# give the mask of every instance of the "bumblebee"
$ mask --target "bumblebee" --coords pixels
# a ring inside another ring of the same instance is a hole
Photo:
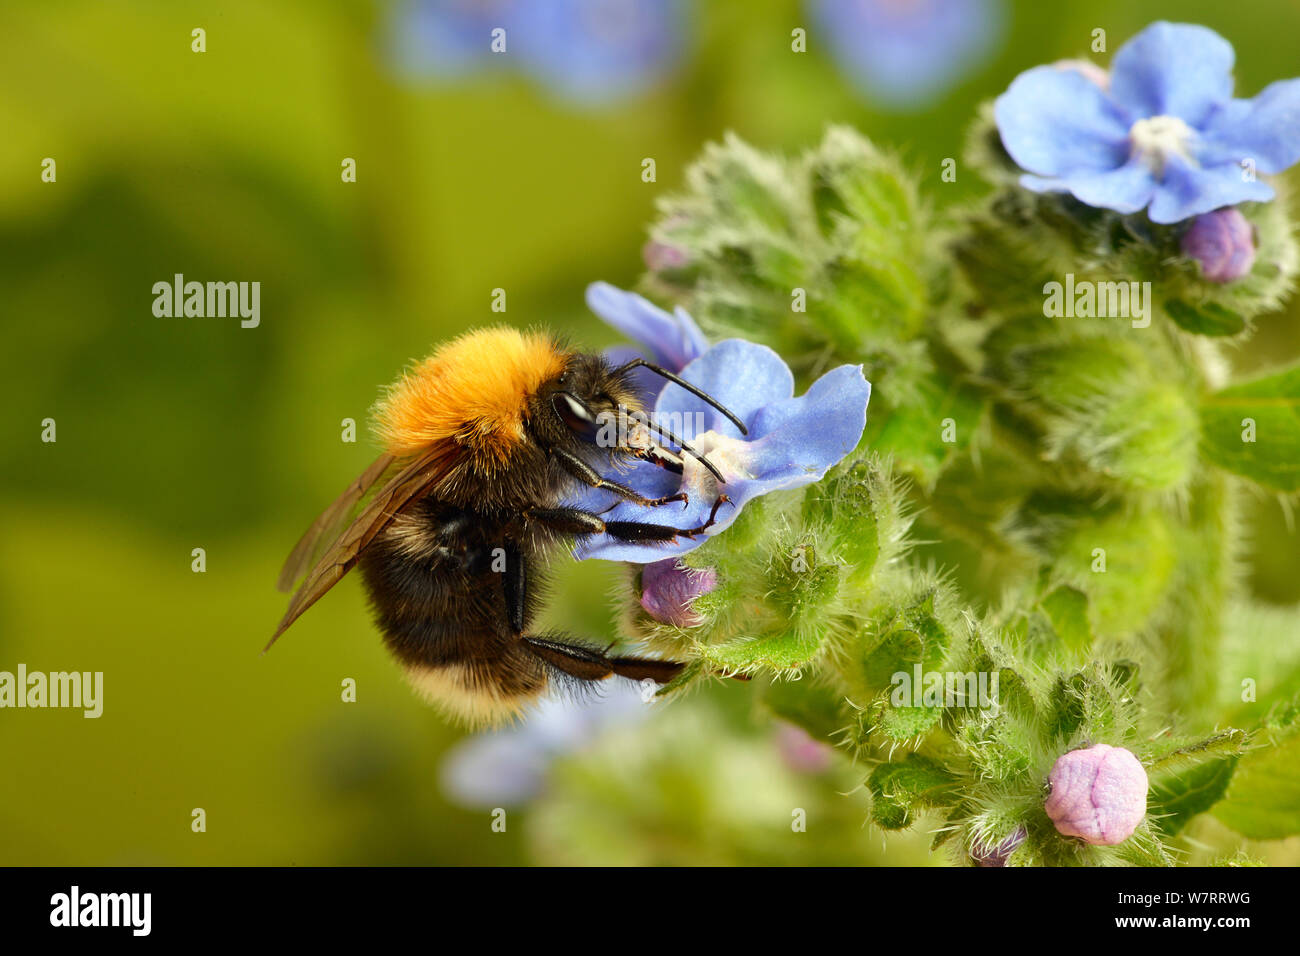
[[[640,458],[681,474],[685,455],[691,455],[722,484],[724,478],[706,457],[647,418],[631,373],[642,367],[702,398],[745,431],[744,423],[706,394],[668,371],[641,359],[615,366],[600,356],[573,350],[549,334],[494,328],[470,332],[444,345],[393,385],[377,405],[376,419],[385,450],[313,523],[286,560],[277,584],[286,592],[306,573],[267,647],[354,567],[359,565],[378,627],[415,689],[450,716],[469,724],[499,723],[517,716],[556,683],[584,686],[613,676],[666,683],[682,670],[679,661],[613,655],[562,634],[534,632],[546,555],[578,537],[605,534],[626,542],[651,544],[704,534],[728,499],[719,493],[704,524],[684,528],[660,521],[605,521],[597,514],[563,504],[583,484],[643,505],[651,518],[663,506],[687,500],[684,492],[654,500],[603,476]]]

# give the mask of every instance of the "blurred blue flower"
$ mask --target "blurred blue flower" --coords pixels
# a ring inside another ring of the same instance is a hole
[[[520,57],[525,69],[560,97],[582,104],[598,105],[635,95],[659,80],[675,63],[681,51],[683,28],[683,0],[518,0],[510,34],[512,54]]]
[[[1021,177],[1021,184],[1037,192],[1067,191],[1086,204],[1128,214],[1147,208],[1152,222],[1169,224],[1243,201],[1272,200],[1274,189],[1254,177],[1253,172],[1278,173],[1300,160],[1300,78],[1273,83],[1251,101],[1232,98],[1234,51],[1229,43],[1208,27],[1159,21],[1149,26],[1119,49],[1112,60],[1109,86],[1104,88],[1078,71],[1043,65],[1020,74],[995,104],[996,121],[1006,150],[1027,173]]]
[[[679,373],[683,379],[713,396],[746,423],[747,437],[712,406],[671,382],[660,390],[650,418],[686,439],[721,471],[727,481],[722,485],[690,455],[685,455],[681,476],[648,462],[637,462],[622,473],[609,475],[651,498],[688,492],[686,507],[666,506],[649,518],[644,507],[592,488],[581,492],[568,504],[600,513],[606,521],[670,521],[679,528],[703,525],[718,495],[725,493],[732,503],[723,505],[707,534],[658,545],[622,543],[606,536],[581,540],[576,550],[578,557],[647,563],[686,553],[727,528],[749,500],[772,491],[812,484],[855,448],[864,432],[870,389],[860,366],[842,366],[823,375],[801,397],[794,397],[794,377],[785,362],[768,347],[730,338],[689,360]],[[658,354],[688,356],[703,341],[693,321],[680,309],[675,321],[663,322],[667,315],[636,296],[602,284],[598,288],[599,313],[618,316],[621,326]]]
[[[390,38],[391,54],[398,68],[409,75],[454,78],[491,65],[491,60],[502,58],[491,51],[492,30],[506,27],[515,0],[408,0],[398,7],[397,13],[390,22]]]
[[[651,713],[639,685],[619,680],[602,688],[602,695],[579,699],[558,696],[545,699],[516,726],[466,737],[451,749],[441,765],[441,781],[444,792],[454,803],[473,808],[515,807],[526,803],[544,789],[554,760],[584,748],[607,729],[633,724]]]
[[[557,97],[583,105],[601,105],[637,94],[662,77],[676,62],[683,44],[685,0],[410,0],[392,21],[391,51],[397,65],[408,74],[452,78],[482,67],[518,68],[538,81]],[[504,29],[504,51],[492,51],[493,30]]]
[[[865,94],[882,106],[904,109],[919,108],[938,98],[989,55],[1002,28],[1003,10],[1000,0],[811,0],[812,13],[835,60]]]

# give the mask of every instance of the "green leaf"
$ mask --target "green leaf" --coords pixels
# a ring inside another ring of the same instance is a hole
[[[880,553],[880,532],[874,499],[882,480],[867,461],[860,460],[845,468],[838,468],[808,491],[803,502],[804,519],[821,536],[834,538],[836,557],[847,566],[852,580],[867,580],[874,568]]]
[[[1068,739],[1084,722],[1087,712],[1086,700],[1090,689],[1089,681],[1083,674],[1059,675],[1050,695],[1049,711],[1045,729],[1045,739]]]
[[[789,230],[793,218],[787,172],[779,159],[759,152],[733,134],[727,134],[722,144],[711,143],[705,148],[703,156],[687,172],[688,181],[695,192],[711,198],[714,204],[732,220],[780,233]]]
[[[971,807],[966,803],[962,802],[955,805],[945,819],[946,826],[938,829],[930,845],[931,852],[940,848],[960,832],[960,826],[953,825],[971,814]]]
[[[1005,667],[998,670],[999,681],[998,700],[1000,706],[1007,708],[1009,712],[1019,717],[1032,720],[1036,718],[1038,706],[1031,689],[1026,681],[1017,671]]]
[[[1197,462],[1198,422],[1196,413],[1197,393],[1167,376],[1149,353],[1133,341],[1116,338],[1045,338],[1050,327],[1013,328],[1024,319],[1005,327],[1001,348],[1008,349],[998,363],[1019,397],[1018,411],[1036,421],[1043,432],[1039,454],[1050,461],[1078,461],[1101,477],[1143,489],[1170,489],[1186,484]]]
[[[1286,492],[1300,491],[1300,365],[1278,373],[1225,389],[1205,399],[1201,409],[1203,444],[1206,456],[1216,465],[1270,488]]]
[[[1263,840],[1280,839],[1300,833],[1300,736],[1292,736],[1279,746],[1261,749],[1240,759],[1225,798],[1215,805],[1212,812],[1222,822],[1245,837]]]
[[[1154,825],[1168,836],[1178,833],[1192,817],[1213,807],[1225,794],[1240,758],[1233,757],[1211,761],[1179,774],[1166,777],[1152,784],[1148,801],[1149,814]]]
[[[1046,595],[1040,603],[1058,637],[1067,650],[1085,655],[1091,648],[1093,636],[1088,616],[1088,598],[1081,590],[1067,586],[1061,586]]]
[[[884,829],[903,829],[911,824],[915,810],[925,807],[946,805],[954,800],[957,777],[934,761],[916,754],[909,754],[903,761],[880,764],[868,779],[868,787],[873,797],[872,820]]]
[[[816,654],[821,644],[821,634],[797,628],[792,628],[782,632],[753,639],[732,640],[720,645],[705,647],[701,653],[701,659],[725,671],[752,672],[760,670],[769,670],[783,672],[794,671],[809,663]]]
[[[895,708],[891,707],[883,716],[880,722],[880,730],[888,738],[898,741],[908,740],[922,735],[934,726],[940,719],[943,712],[942,708],[930,707],[911,707]]]
[[[1178,326],[1190,333],[1213,337],[1234,336],[1245,330],[1246,322],[1243,316],[1221,305],[1212,302],[1194,306],[1180,300],[1174,299],[1165,302],[1165,311]]]
[[[949,638],[945,627],[935,614],[934,593],[930,592],[917,603],[901,611],[895,612],[878,626],[880,637],[878,644],[862,663],[862,675],[869,687],[876,688],[890,685],[895,674],[904,673],[910,678],[913,674],[913,665],[920,664],[922,671],[933,668],[943,661],[949,646]],[[922,688],[913,688],[918,695]]]
[[[932,485],[951,459],[969,444],[978,427],[984,408],[981,396],[971,387],[947,384],[936,374],[928,374],[911,385],[907,401],[883,414],[869,417],[866,435],[870,447],[886,451],[894,457],[899,468],[914,475],[925,485]]]
[[[704,666],[701,661],[695,660],[687,663],[682,670],[673,680],[659,688],[656,696],[667,696],[679,692],[685,688],[690,686],[703,674]]]
[[[762,701],[774,715],[805,730],[815,739],[826,740],[845,728],[849,721],[841,709],[840,698],[809,678],[798,680],[772,680],[762,691]]]
[[[1230,603],[1224,618],[1225,629],[1220,669],[1222,674],[1220,723],[1238,726],[1249,726],[1259,723],[1261,713],[1266,715],[1292,698],[1300,687],[1300,642],[1294,639],[1300,628],[1300,605],[1283,606],[1267,605],[1252,599],[1243,597]]]
[[[1158,744],[1153,745],[1148,755],[1149,762],[1148,771],[1154,774],[1166,773],[1172,775],[1207,762],[1242,756],[1249,752],[1250,733],[1237,729],[1230,729],[1206,738],[1162,738]]]

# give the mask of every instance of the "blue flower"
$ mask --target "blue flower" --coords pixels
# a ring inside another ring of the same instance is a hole
[[[679,0],[518,0],[510,38],[513,53],[517,52],[526,70],[558,96],[585,105],[599,105],[637,94],[661,78],[678,58],[682,41],[683,3]]]
[[[1230,44],[1211,29],[1196,25],[1156,22],[1128,41],[1114,56],[1106,88],[1076,70],[1043,65],[1020,74],[995,104],[995,117],[1006,150],[1028,174],[1021,177],[1021,184],[1037,192],[1067,191],[1086,204],[1129,214],[1146,208],[1152,222],[1168,224],[1244,201],[1272,200],[1274,189],[1255,178],[1254,172],[1279,173],[1300,159],[1300,78],[1273,83],[1251,101],[1232,98],[1234,53]]]
[[[834,58],[866,95],[882,105],[897,108],[918,108],[937,98],[986,57],[1002,27],[1002,4],[993,0],[812,0],[812,11]]]
[[[642,349],[619,345],[606,351],[606,355],[611,361],[621,364],[638,357],[645,358],[675,373],[706,351],[709,343],[691,316],[678,306],[671,315],[641,296],[626,292],[604,282],[596,282],[589,286],[585,294],[588,307],[608,324],[629,338],[641,343]],[[635,373],[638,386],[651,401],[663,387],[664,379],[642,368]]]
[[[455,78],[490,65],[494,56],[491,52],[492,31],[497,28],[505,28],[514,0],[413,0],[400,8],[390,25],[390,42],[392,56],[400,69],[411,75]]]
[[[555,96],[584,106],[606,104],[638,93],[659,79],[677,60],[682,44],[684,0],[409,0],[391,22],[390,50],[399,68],[412,75],[454,78],[483,67],[517,68],[537,80]],[[494,31],[500,29],[503,49],[493,49]]]
[[[731,503],[722,505],[715,524],[703,535],[654,546],[619,542],[605,535],[582,540],[576,550],[578,557],[647,563],[686,553],[727,528],[749,500],[772,491],[812,484],[856,447],[864,431],[870,387],[859,366],[842,366],[823,375],[801,397],[794,397],[794,377],[785,362],[768,347],[733,338],[708,348],[680,369],[681,378],[713,396],[746,423],[747,437],[710,405],[671,382],[658,391],[651,418],[688,441],[720,471],[726,480],[722,485],[694,458],[686,454],[681,476],[648,462],[638,462],[625,472],[606,476],[624,483],[650,498],[687,492],[687,506],[667,505],[649,511],[606,492],[588,489],[568,503],[601,514],[606,521],[670,523],[679,528],[704,525],[719,494],[726,494]],[[692,319],[680,310],[672,323],[662,321],[668,316],[639,297],[602,284],[595,287],[600,314],[617,316],[627,334],[637,337],[658,356],[689,356],[703,341]]]
[[[620,681],[603,688],[602,695],[579,700],[559,696],[546,698],[516,726],[467,737],[450,750],[441,767],[441,781],[444,792],[457,804],[473,808],[522,805],[544,789],[554,760],[584,748],[606,730],[635,723],[651,713],[639,685]]]

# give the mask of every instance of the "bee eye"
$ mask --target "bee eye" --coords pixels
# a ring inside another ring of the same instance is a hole
[[[567,392],[558,392],[552,398],[552,404],[557,413],[567,426],[576,433],[583,435],[594,434],[595,428],[595,420],[586,407]]]

